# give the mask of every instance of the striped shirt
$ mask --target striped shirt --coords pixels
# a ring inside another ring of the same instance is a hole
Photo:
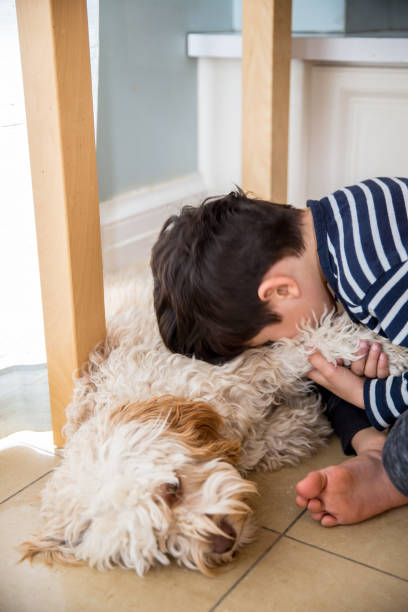
[[[363,324],[379,334],[388,338],[395,344],[408,347],[408,178],[374,178],[340,190],[318,201],[310,200],[306,203],[312,212],[321,267],[329,286],[352,319]],[[372,425],[379,430],[387,429],[408,407],[408,371],[400,376],[392,376],[382,379],[367,379],[364,388],[364,402],[367,415]]]

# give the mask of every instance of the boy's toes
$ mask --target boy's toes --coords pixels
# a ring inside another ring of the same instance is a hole
[[[306,508],[308,505],[309,500],[299,495],[297,495],[295,501],[295,502],[298,506],[302,508]]]
[[[321,521],[322,517],[324,517],[326,513],[324,512],[318,512],[316,513],[310,513],[311,518],[316,521]]]
[[[296,486],[296,490],[298,495],[309,500],[319,497],[325,488],[327,483],[327,479],[326,475],[324,471],[313,471],[308,474],[304,479],[298,482]]]
[[[327,527],[333,527],[338,525],[339,523],[337,519],[337,518],[332,515],[327,513],[323,513],[323,515],[321,519],[320,520],[322,526]]]
[[[308,504],[307,507],[308,511],[312,514],[317,513],[321,513],[325,511],[324,505],[320,499],[311,499]]]

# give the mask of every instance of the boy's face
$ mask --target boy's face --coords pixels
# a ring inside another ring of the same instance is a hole
[[[252,339],[247,344],[252,347],[262,345],[268,342],[278,341],[284,338],[294,338],[298,333],[303,322],[319,320],[326,310],[331,311],[335,306],[335,302],[330,292],[321,269],[318,256],[311,212],[305,218],[305,252],[300,256],[288,256],[283,258],[270,267],[264,275],[258,288],[258,298],[267,305],[269,309],[280,316],[280,322],[267,325]]]
[[[333,309],[335,303],[330,293],[327,291],[316,291],[312,293],[302,294],[298,297],[275,302],[270,304],[273,311],[281,316],[281,321],[266,326],[253,338],[249,341],[248,345],[252,347],[259,346],[271,341],[273,342],[286,338],[292,338],[296,336],[299,331],[298,327],[305,321],[314,321],[315,316],[319,320],[325,310],[329,311]]]
[[[284,319],[280,322],[271,324],[265,327],[253,338],[249,342],[249,346],[253,347],[260,346],[272,341],[273,342],[277,341],[283,338],[293,338],[298,332],[297,328],[298,322],[292,320]]]

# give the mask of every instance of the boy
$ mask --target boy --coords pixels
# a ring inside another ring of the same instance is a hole
[[[326,308],[332,308],[336,299],[352,318],[397,343],[408,347],[408,179],[369,179],[317,201],[308,201],[305,210],[249,198],[239,190],[221,198],[209,198],[199,208],[187,207],[166,222],[152,252],[155,309],[162,338],[168,349],[218,364],[232,358],[247,348],[295,336],[300,323],[315,316],[319,319]],[[318,352],[311,356],[310,378],[329,391],[328,414],[347,454],[358,454],[342,464],[311,473],[297,485],[297,505],[308,508],[313,518],[325,526],[359,522],[393,507],[408,504],[408,372],[399,377],[388,377],[387,361],[376,342],[371,347],[361,346],[362,358],[349,368],[329,364]],[[385,432],[395,422],[386,440]]]

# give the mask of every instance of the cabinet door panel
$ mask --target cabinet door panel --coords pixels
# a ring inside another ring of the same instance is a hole
[[[397,175],[404,176],[408,174],[408,74],[408,68],[314,65],[310,72],[310,98],[308,106],[308,138],[306,190],[308,197],[321,197],[339,187],[372,176]]]

